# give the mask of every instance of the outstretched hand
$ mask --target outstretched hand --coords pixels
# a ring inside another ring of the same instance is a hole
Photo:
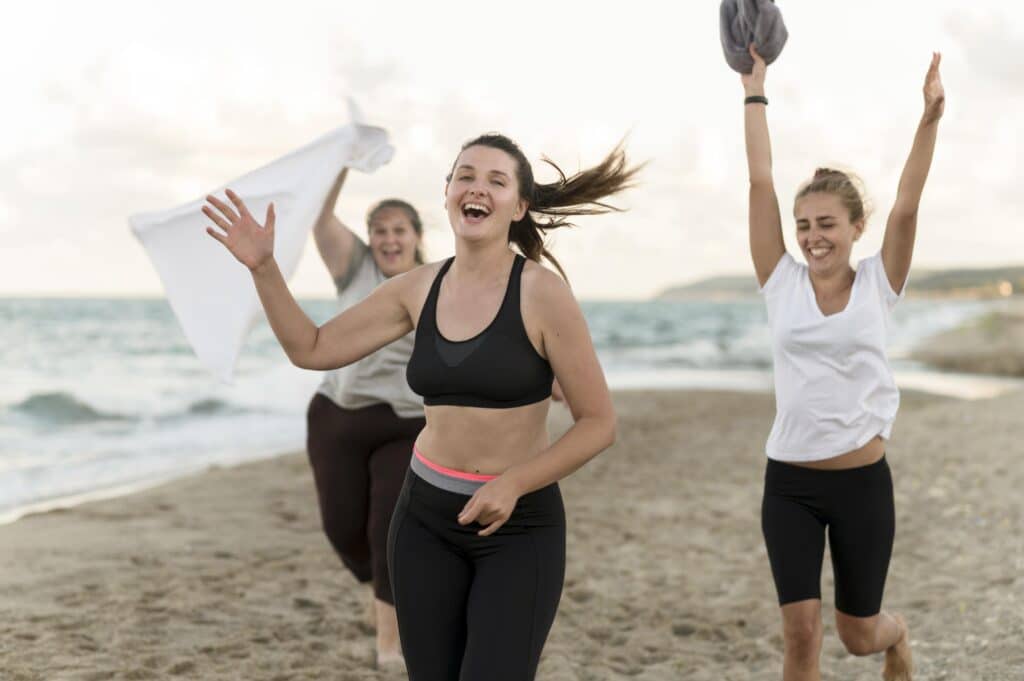
[[[757,52],[753,43],[748,46],[749,52],[754,62],[753,70],[748,74],[741,74],[741,81],[745,90],[748,95],[763,95],[767,66],[765,61]]]
[[[235,209],[210,194],[206,198],[208,205],[203,205],[202,212],[223,231],[207,226],[207,233],[226,247],[236,259],[252,271],[271,259],[273,255],[275,213],[273,203],[268,206],[264,226],[260,225],[250,213],[244,203],[232,189],[226,189],[225,192]]]
[[[923,90],[925,105],[924,119],[926,123],[933,123],[942,117],[944,110],[945,94],[940,75],[939,68],[942,53],[934,52],[927,72]]]

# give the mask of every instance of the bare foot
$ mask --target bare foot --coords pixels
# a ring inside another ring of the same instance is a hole
[[[392,674],[405,674],[407,671],[404,659],[401,653],[393,654],[385,654],[378,650],[376,660],[376,666],[378,670]]]
[[[892,616],[899,626],[901,631],[901,637],[896,643],[885,651],[885,661],[882,673],[884,681],[911,681],[913,668],[908,625],[903,617],[897,613]]]

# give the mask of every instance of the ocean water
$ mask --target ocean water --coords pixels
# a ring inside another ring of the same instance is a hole
[[[164,299],[0,299],[0,521],[14,519],[28,510],[129,489],[217,464],[228,465],[301,448],[305,438],[305,408],[320,379],[320,374],[291,367],[265,322],[251,332],[232,385],[220,384],[198,363]],[[728,302],[583,302],[583,308],[599,356],[612,388],[692,387],[755,390],[771,389],[771,355],[764,310],[760,300]],[[919,340],[986,311],[987,302],[906,300],[896,309],[889,350],[901,385],[972,396],[985,395],[985,379],[944,376],[915,365],[902,357]],[[334,312],[333,300],[306,300],[302,306],[315,321],[326,321]]]

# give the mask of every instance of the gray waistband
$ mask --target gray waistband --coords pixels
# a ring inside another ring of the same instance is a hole
[[[422,462],[414,453],[411,459],[410,468],[416,475],[431,485],[447,491],[468,496],[472,496],[485,482],[469,480],[444,474],[431,468]]]

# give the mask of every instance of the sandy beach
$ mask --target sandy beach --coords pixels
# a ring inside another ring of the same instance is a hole
[[[360,680],[400,678],[372,670],[373,638],[364,618],[366,594],[341,567],[320,531],[312,484],[304,452],[228,469],[217,469],[133,495],[27,517],[0,529],[0,677],[6,680],[107,679],[317,679]],[[615,393],[621,428],[617,444],[563,483],[569,526],[567,579],[560,609],[537,676],[544,680],[769,680],[781,677],[781,642],[774,593],[758,524],[765,440],[774,410],[771,395],[685,391]],[[1024,392],[986,401],[966,402],[907,393],[888,454],[896,485],[897,535],[885,606],[904,612],[911,624],[919,680],[1018,681],[1024,677],[1024,572]],[[853,658],[845,653],[834,633],[830,566],[826,557],[823,584],[826,636],[823,657],[824,679],[854,681],[880,678],[881,657]],[[567,426],[565,410],[554,409],[552,432]]]

